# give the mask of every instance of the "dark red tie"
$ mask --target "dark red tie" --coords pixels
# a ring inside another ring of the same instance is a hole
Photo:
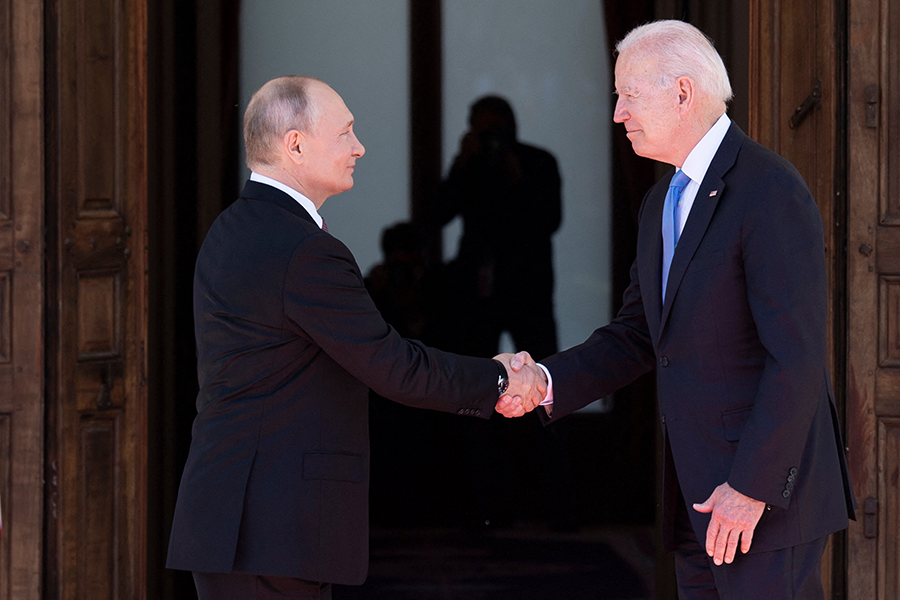
[[[327,225],[323,218],[322,223],[322,230],[327,233],[329,232]]]

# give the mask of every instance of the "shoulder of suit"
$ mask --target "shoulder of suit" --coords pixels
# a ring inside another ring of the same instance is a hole
[[[738,151],[738,160],[747,161],[753,167],[758,169],[762,172],[783,171],[799,176],[799,173],[794,165],[785,158],[769,148],[763,145],[746,135],[742,135],[741,145]]]

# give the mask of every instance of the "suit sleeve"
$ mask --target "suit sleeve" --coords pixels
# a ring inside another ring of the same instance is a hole
[[[336,239],[324,233],[309,236],[296,248],[284,285],[285,314],[291,328],[300,335],[307,336],[313,343],[353,376],[384,397],[412,406],[489,417],[497,400],[497,367],[491,359],[460,356],[429,348],[418,342],[404,339],[384,321],[365,288],[359,268],[348,249]]]
[[[800,461],[819,399],[825,386],[827,290],[823,228],[821,218],[811,194],[798,175],[787,171],[775,171],[760,177],[761,185],[756,199],[748,205],[742,228],[742,247],[748,300],[759,338],[766,352],[766,360],[750,415],[742,433],[728,479],[729,484],[741,493],[772,505],[786,508],[789,500],[782,496],[785,477],[792,467],[802,468]]]

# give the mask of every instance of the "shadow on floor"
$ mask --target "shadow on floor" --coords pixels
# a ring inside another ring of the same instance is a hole
[[[603,530],[565,534],[510,529],[496,532],[463,532],[456,530],[385,530],[372,532],[369,577],[363,586],[335,586],[334,600],[649,600],[655,597],[655,559],[654,534],[651,529]]]

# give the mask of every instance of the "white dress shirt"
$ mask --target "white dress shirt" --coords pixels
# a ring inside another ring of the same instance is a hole
[[[730,126],[731,120],[725,113],[720,117],[691,151],[680,168],[690,179],[682,193],[681,199],[682,207],[679,221],[676,225],[679,236],[687,220],[700,186],[716,153]]]

